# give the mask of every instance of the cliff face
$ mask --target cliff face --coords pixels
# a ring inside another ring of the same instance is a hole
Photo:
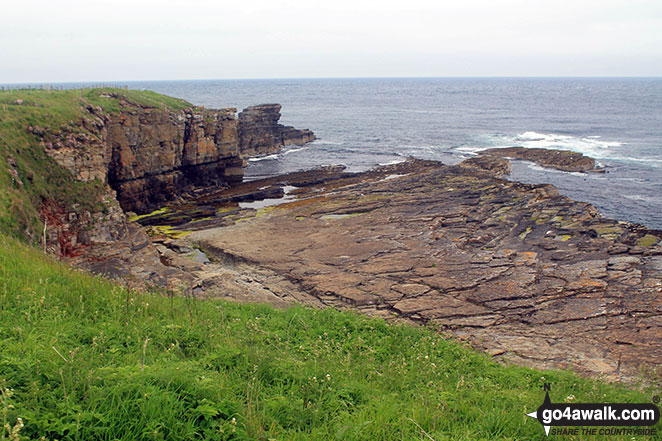
[[[96,179],[109,184],[117,193],[117,198],[124,210],[144,213],[199,187],[217,187],[241,182],[243,177],[243,158],[274,153],[283,146],[304,144],[314,139],[313,132],[279,124],[281,105],[271,104],[247,107],[236,119],[236,109],[232,108],[218,110],[195,108],[172,112],[162,108],[143,108],[125,103],[122,111],[116,115],[105,114],[100,107],[87,106],[87,116],[80,122],[86,130],[80,133],[74,124],[63,127],[57,135],[57,142],[46,144],[46,151],[59,163],[72,171],[78,180],[89,181]]]
[[[111,154],[108,169],[108,183],[118,192],[118,200],[124,209],[139,212],[145,212],[164,202],[175,199],[179,195],[204,186],[220,186],[241,182],[243,176],[242,161],[239,156],[237,136],[237,123],[234,109],[224,109],[219,111],[205,110],[194,111],[186,110],[175,114],[159,111],[123,113],[117,118],[111,119],[107,125],[107,145]]]
[[[284,146],[291,145],[302,145],[315,139],[314,133],[307,129],[300,130],[290,126],[279,124],[281,104],[263,104],[246,108],[239,114],[238,123],[239,151],[242,158],[265,155],[276,153]]]
[[[229,187],[242,181],[244,158],[277,150],[283,145],[306,143],[314,138],[312,132],[298,130],[278,124],[280,105],[257,106],[246,109],[238,120],[235,108],[217,110],[191,106],[187,103],[147,92],[92,90],[84,93],[63,95],[59,102],[67,104],[69,113],[55,124],[26,124],[27,136],[35,136],[39,145],[56,163],[70,171],[76,181],[87,182],[90,192],[82,196],[86,206],[60,198],[52,198],[48,192],[40,198],[39,216],[44,226],[42,243],[45,250],[82,267],[114,277],[130,277],[173,288],[191,282],[185,272],[164,265],[142,226],[127,220],[124,211],[131,211],[143,214],[174,200],[196,193],[201,189]]]

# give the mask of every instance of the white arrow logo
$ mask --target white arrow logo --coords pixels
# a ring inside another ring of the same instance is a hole
[[[536,411],[526,414],[528,416],[537,419],[537,411]],[[543,426],[545,430],[547,436],[549,436],[550,426]]]

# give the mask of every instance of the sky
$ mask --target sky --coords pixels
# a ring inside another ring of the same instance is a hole
[[[46,1],[24,0],[5,2],[0,10],[0,83],[37,82],[277,78],[485,76],[662,76],[662,0],[435,0],[325,0],[186,0],[68,0]]]

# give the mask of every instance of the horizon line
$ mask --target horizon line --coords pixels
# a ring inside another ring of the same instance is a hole
[[[80,80],[58,81],[38,81],[16,82],[0,82],[0,85],[35,85],[97,83],[134,83],[157,82],[181,82],[204,81],[271,81],[294,80],[363,80],[396,79],[662,79],[662,76],[636,75],[576,75],[572,76],[568,75],[555,76],[551,75],[514,75],[510,76],[502,75],[467,75],[465,76],[457,75],[451,76],[350,76],[328,77],[267,77],[245,78],[210,78],[188,79],[151,79],[129,80]]]

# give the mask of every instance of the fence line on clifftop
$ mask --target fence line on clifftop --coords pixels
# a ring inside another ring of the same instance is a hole
[[[101,88],[110,88],[114,89],[127,90],[129,89],[128,85],[105,83],[98,83],[100,84],[88,85],[81,87],[69,87],[62,85],[41,84],[37,85],[4,85],[0,86],[0,91],[23,91],[42,90],[51,91],[74,90],[85,90]]]

